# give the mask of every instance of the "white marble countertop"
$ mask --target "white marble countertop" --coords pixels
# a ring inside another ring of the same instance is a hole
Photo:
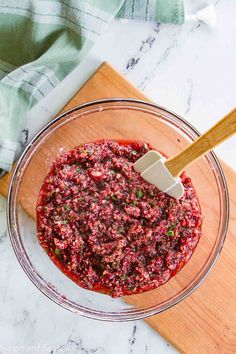
[[[202,132],[228,111],[234,107],[236,102],[235,88],[236,78],[236,23],[235,19],[236,9],[236,0],[215,0],[218,21],[216,28],[210,28],[204,25],[189,23],[182,26],[145,24],[114,21],[93,49],[87,64],[87,73],[93,72],[98,62],[105,60],[109,62],[154,101],[160,105],[164,106],[183,116]],[[21,269],[15,257],[6,231],[5,200],[0,197],[0,257],[1,261],[0,284],[0,306],[1,310],[0,323],[0,353],[16,352],[29,353],[43,352],[47,353],[112,354],[137,354],[176,353],[175,349],[142,321],[123,323],[103,323],[80,317],[66,311],[50,301],[36,289]],[[233,138],[215,150],[232,167],[236,169],[236,138]],[[198,6],[205,5],[206,1],[187,0],[187,9],[192,10]],[[22,134],[22,144],[26,138],[27,130]]]

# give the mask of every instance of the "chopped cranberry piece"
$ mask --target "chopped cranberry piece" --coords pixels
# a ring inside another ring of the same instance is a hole
[[[103,172],[98,171],[94,170],[93,169],[90,173],[90,175],[94,181],[101,181],[103,180],[105,176]]]

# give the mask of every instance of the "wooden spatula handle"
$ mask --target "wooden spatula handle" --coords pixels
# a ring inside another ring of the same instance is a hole
[[[216,146],[235,133],[236,133],[236,108],[235,108],[216,124],[186,149],[179,154],[169,159],[166,163],[166,165],[169,170],[174,176],[178,176],[182,171],[185,167],[204,154]]]

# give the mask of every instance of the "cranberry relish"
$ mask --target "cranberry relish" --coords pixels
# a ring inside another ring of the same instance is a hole
[[[183,173],[181,177],[185,190],[185,194],[180,200],[176,200],[161,192],[154,186],[142,179],[139,173],[133,171],[132,164],[148,151],[151,147],[141,142],[130,142],[124,143],[112,141],[103,141],[79,146],[59,156],[52,165],[40,191],[37,207],[38,239],[41,245],[55,264],[68,276],[83,288],[109,294],[113,297],[143,292],[160,286],[173,276],[190,258],[201,236],[202,215],[198,199],[190,179]]]

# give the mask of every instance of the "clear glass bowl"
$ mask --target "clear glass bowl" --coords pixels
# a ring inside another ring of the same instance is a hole
[[[35,285],[52,300],[70,311],[95,319],[115,321],[123,321],[139,319],[159,313],[171,307],[187,297],[199,286],[214,264],[222,248],[226,234],[229,216],[228,192],[224,176],[220,164],[213,152],[208,153],[186,169],[194,184],[201,204],[203,216],[203,235],[191,259],[176,276],[159,288],[142,294],[115,299],[108,296],[83,289],[78,286],[63,274],[51,261],[38,243],[36,235],[35,210],[37,198],[41,185],[50,166],[55,157],[64,150],[68,150],[79,144],[100,139],[130,139],[146,141],[156,148],[171,156],[181,151],[200,135],[188,122],[165,109],[153,104],[129,99],[111,99],[91,102],[75,108],[57,117],[50,123],[34,138],[25,151],[18,163],[11,181],[8,199],[8,226],[12,244],[17,257],[23,269]]]

